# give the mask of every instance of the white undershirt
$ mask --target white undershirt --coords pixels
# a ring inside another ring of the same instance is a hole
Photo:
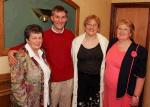
[[[51,72],[49,67],[45,62],[42,57],[43,52],[40,48],[38,51],[39,57],[35,54],[28,43],[25,45],[25,47],[29,53],[29,56],[34,58],[38,63],[42,70],[44,75],[44,95],[43,93],[44,101],[44,107],[48,107],[46,106],[50,104],[49,95],[49,84],[50,74]]]
[[[60,33],[60,34],[64,32],[64,27],[61,32],[58,32],[54,29],[54,25],[52,25],[51,30],[54,32],[59,34]]]

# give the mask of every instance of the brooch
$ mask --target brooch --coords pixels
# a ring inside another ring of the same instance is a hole
[[[134,59],[137,55],[137,52],[136,51],[133,51],[132,50],[131,55]]]

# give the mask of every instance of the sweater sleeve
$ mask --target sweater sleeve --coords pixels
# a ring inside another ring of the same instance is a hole
[[[18,50],[24,46],[24,43],[23,43],[21,44],[20,44],[10,48],[9,50]]]
[[[146,67],[147,63],[148,53],[146,49],[144,47],[140,46],[138,50],[138,53],[136,54],[138,54],[136,63],[135,68],[136,70],[135,71],[137,72],[135,73],[137,77],[139,77],[144,78],[146,74]]]

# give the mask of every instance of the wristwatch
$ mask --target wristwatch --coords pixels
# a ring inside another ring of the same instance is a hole
[[[133,95],[133,97],[137,97],[135,98],[139,99],[139,96]]]

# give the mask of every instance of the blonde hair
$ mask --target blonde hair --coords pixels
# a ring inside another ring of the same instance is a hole
[[[125,24],[126,25],[130,28],[131,38],[132,39],[133,39],[135,30],[135,27],[133,23],[128,19],[123,19],[119,20],[119,22],[117,23],[117,27],[118,29],[119,25]]]
[[[101,22],[99,17],[95,15],[90,15],[86,17],[84,21],[84,27],[85,27],[89,20],[94,19],[98,25],[98,28],[100,28],[100,26]]]

